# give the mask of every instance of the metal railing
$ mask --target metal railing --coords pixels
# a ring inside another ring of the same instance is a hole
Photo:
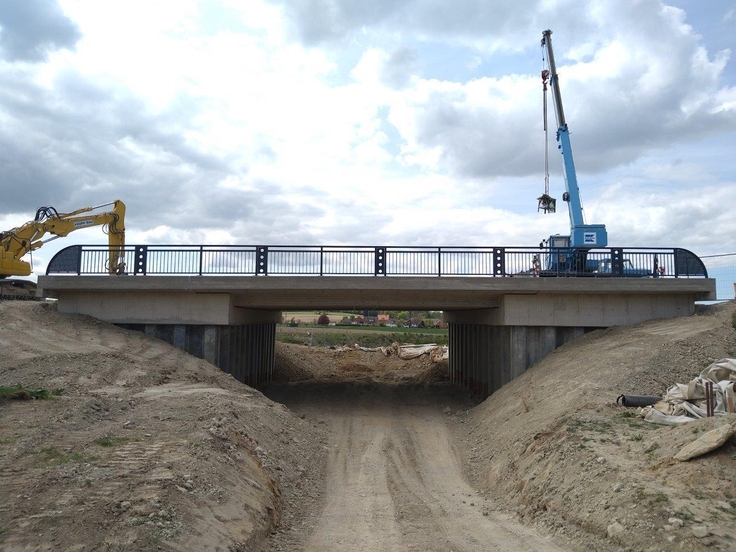
[[[127,273],[134,275],[171,275],[340,276],[437,276],[510,277],[514,276],[581,277],[662,277],[666,278],[707,277],[708,273],[701,259],[688,250],[677,248],[611,248],[582,251],[569,249],[543,249],[532,247],[436,247],[298,246],[129,245],[125,247]],[[102,275],[108,273],[109,247],[97,245],[74,245],[60,251],[50,260],[46,274]]]

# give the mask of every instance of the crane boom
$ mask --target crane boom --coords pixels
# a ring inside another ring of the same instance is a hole
[[[552,30],[545,30],[543,34],[541,44],[546,50],[549,67],[549,83],[552,93],[558,123],[557,136],[558,146],[563,157],[563,171],[566,191],[562,199],[567,202],[571,228],[566,247],[578,249],[589,249],[595,247],[605,247],[607,243],[607,234],[605,225],[597,224],[585,224],[568,128],[565,117],[561,96],[558,77],[551,40]],[[550,244],[555,237],[557,243],[564,242],[563,236],[551,236]],[[546,76],[543,71],[543,79],[546,88]]]

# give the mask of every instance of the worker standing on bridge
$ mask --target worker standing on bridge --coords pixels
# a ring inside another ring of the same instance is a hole
[[[532,262],[534,274],[537,278],[540,275],[541,265],[539,258],[539,256],[535,254],[533,257]]]

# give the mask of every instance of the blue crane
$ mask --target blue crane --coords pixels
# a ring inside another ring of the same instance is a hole
[[[551,41],[552,30],[545,30],[540,44],[546,51],[549,68],[542,71],[544,98],[544,115],[545,141],[547,133],[547,103],[546,99],[547,83],[551,88],[558,125],[556,136],[558,146],[563,158],[563,171],[566,191],[563,195],[563,201],[567,202],[570,221],[570,234],[566,236],[562,235],[551,235],[548,241],[550,255],[547,269],[555,271],[585,271],[593,269],[586,261],[588,251],[592,248],[606,247],[608,240],[605,225],[585,223],[571,146],[568,126],[565,118]],[[549,196],[549,177],[547,152],[545,147],[545,192],[538,200],[538,209],[547,213],[556,211],[556,200]]]

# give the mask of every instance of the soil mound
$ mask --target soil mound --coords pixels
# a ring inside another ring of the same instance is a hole
[[[302,419],[213,366],[153,338],[85,317],[57,313],[52,303],[0,302],[0,386],[51,391],[49,400],[5,400],[0,405],[0,548],[7,550],[253,550],[280,524],[290,524],[295,514],[294,503],[318,491],[323,476],[324,430]]]
[[[571,536],[576,549],[614,550],[621,546],[628,550],[736,550],[733,529],[736,518],[736,443],[734,438],[715,452],[681,464],[672,457],[685,445],[715,426],[736,422],[736,415],[705,419],[674,428],[646,423],[633,410],[617,406],[615,400],[620,393],[662,396],[673,383],[687,383],[715,360],[734,356],[736,337],[732,322],[736,305],[732,303],[703,308],[691,317],[649,322],[631,327],[617,327],[593,332],[561,347],[468,413],[459,429],[468,451],[467,466],[472,482],[503,509],[514,511],[521,520],[553,534]]]

